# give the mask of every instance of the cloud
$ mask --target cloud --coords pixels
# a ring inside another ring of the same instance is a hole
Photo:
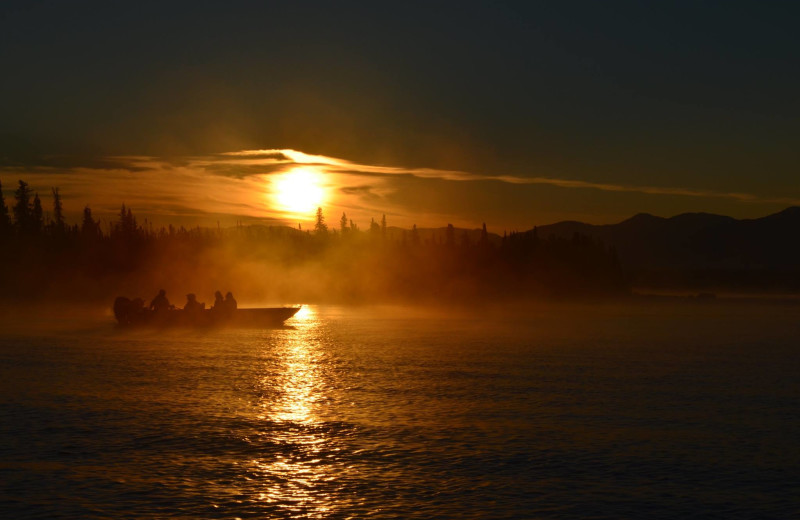
[[[345,195],[350,197],[352,199],[360,199],[366,202],[375,203],[381,200],[385,194],[374,186],[370,185],[360,185],[356,186],[345,186],[338,188],[338,191]],[[367,209],[362,206],[359,206],[360,209]]]
[[[359,186],[350,186],[339,188],[344,193],[350,194],[371,193],[374,187],[367,185],[363,185]]]
[[[580,180],[544,177],[540,176],[533,177],[505,175],[480,175],[462,171],[359,164],[351,161],[318,155],[312,155],[293,150],[256,150],[235,152],[226,155],[245,157],[271,157],[275,155],[283,156],[293,163],[323,167],[325,171],[343,174],[367,176],[381,176],[385,177],[403,175],[424,179],[434,179],[458,182],[492,181],[520,185],[548,185],[568,189],[585,189],[614,192],[638,193],[652,195],[729,199],[744,202],[753,202],[796,205],[800,204],[800,199],[788,197],[767,197],[748,193],[691,189],[682,187],[672,187],[591,182]],[[356,193],[358,188],[349,187],[341,189],[347,193]]]
[[[409,200],[409,191],[421,186],[408,181],[434,180],[463,183],[497,183],[515,186],[545,185],[568,190],[633,193],[654,196],[720,199],[750,204],[800,205],[800,200],[789,197],[774,197],[738,192],[703,190],[681,187],[617,184],[541,176],[497,175],[476,174],[464,171],[363,164],[339,158],[311,154],[289,149],[265,149],[225,152],[200,156],[169,157],[121,156],[95,158],[54,156],[38,158],[25,164],[0,164],[0,171],[8,195],[16,188],[7,177],[26,179],[39,193],[47,193],[52,185],[60,187],[64,200],[72,202],[72,211],[78,212],[87,204],[112,218],[122,202],[152,221],[169,222],[172,218],[194,216],[207,226],[209,218],[271,220],[309,221],[313,216],[287,214],[277,208],[273,178],[297,168],[310,169],[319,175],[329,194],[324,206],[334,211],[345,211],[362,220],[381,213],[400,215],[409,211],[400,201]],[[440,209],[434,200],[407,217],[419,218],[419,211],[435,216]],[[405,189],[406,199],[389,196]],[[477,186],[475,192],[479,198],[482,188]]]
[[[245,151],[231,152],[224,152],[216,155],[222,157],[242,157],[264,159],[287,162],[292,161],[280,150],[243,150]]]
[[[59,156],[40,156],[29,158],[23,162],[18,161],[14,162],[0,160],[0,171],[7,170],[38,172],[48,171],[54,174],[68,173],[74,168],[87,168],[105,170],[125,169],[131,171],[141,171],[149,167],[137,163],[150,158],[138,157],[99,157]]]
[[[243,165],[223,163],[224,164],[211,164],[201,167],[207,172],[211,174],[239,179],[243,179],[250,176],[265,175],[269,175],[286,171],[287,167],[283,164],[268,164],[264,165],[256,164],[249,164]]]
[[[781,197],[765,197],[747,193],[727,192],[721,192],[706,190],[697,190],[682,188],[647,186],[641,186],[590,182],[584,181],[537,177],[528,178],[522,177],[502,176],[498,177],[486,177],[487,180],[493,179],[514,184],[543,184],[566,188],[592,189],[603,191],[640,193],[651,195],[659,195],[693,197],[731,199],[744,202],[757,202],[795,205],[800,204],[800,199]]]

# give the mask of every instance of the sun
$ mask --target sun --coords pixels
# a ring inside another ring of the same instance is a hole
[[[287,211],[294,213],[310,213],[322,204],[325,196],[321,174],[310,168],[304,167],[294,169],[279,176],[275,182],[274,198],[278,206]]]

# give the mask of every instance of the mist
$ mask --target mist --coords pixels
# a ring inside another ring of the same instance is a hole
[[[115,296],[139,297],[146,301],[163,288],[174,306],[182,306],[185,294],[195,293],[199,301],[209,304],[215,291],[232,292],[243,307],[311,303],[439,303],[478,304],[487,300],[527,300],[552,297],[609,296],[625,294],[627,289],[614,253],[601,244],[585,238],[541,240],[535,232],[490,238],[486,230],[458,230],[452,226],[438,230],[396,229],[374,223],[366,232],[344,222],[339,230],[329,230],[321,218],[313,232],[278,226],[240,226],[224,229],[166,227],[154,232],[139,225],[129,208],[107,234],[102,232],[87,212],[81,228],[54,224],[6,235],[2,257],[3,299],[13,301],[83,303],[110,302]]]

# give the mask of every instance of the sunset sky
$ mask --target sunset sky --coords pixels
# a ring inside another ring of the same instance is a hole
[[[667,216],[689,211],[705,211],[752,218],[800,204],[798,175],[800,126],[799,7],[791,2],[437,2],[282,2],[26,2],[3,2],[0,17],[0,180],[8,203],[19,178],[27,181],[48,201],[51,186],[59,186],[72,221],[87,203],[100,216],[108,216],[124,202],[154,222],[211,225],[237,222],[308,224],[318,204],[334,224],[344,211],[362,227],[386,214],[390,225],[458,226],[521,229],[567,219],[599,223],[616,222],[641,211]]]

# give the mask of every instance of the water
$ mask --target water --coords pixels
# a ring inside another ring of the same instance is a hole
[[[308,307],[284,329],[154,333],[114,331],[106,318],[88,322],[12,323],[6,319],[0,339],[0,508],[3,518],[365,518],[787,518],[800,516],[800,348],[800,310],[791,307],[711,304],[676,306],[556,306],[523,311],[444,313],[396,308]]]

